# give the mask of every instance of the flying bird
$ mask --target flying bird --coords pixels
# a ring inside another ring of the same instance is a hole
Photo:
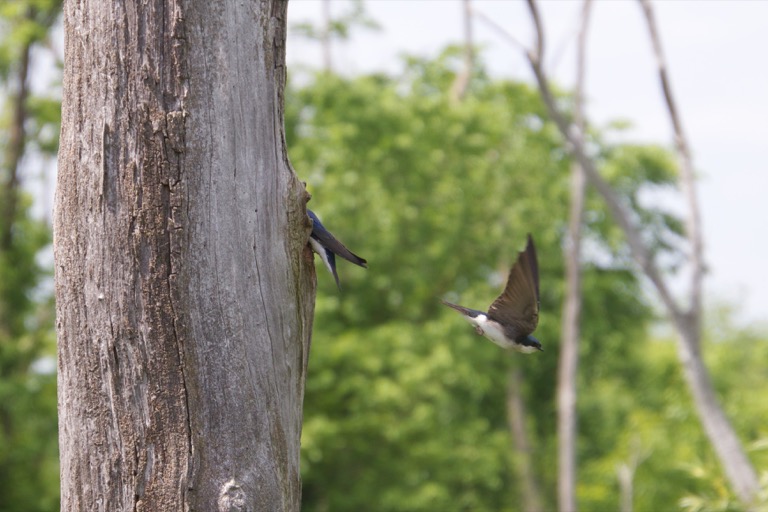
[[[512,349],[525,353],[543,351],[540,341],[531,335],[537,326],[540,306],[538,265],[533,238],[528,234],[526,248],[518,254],[517,260],[510,271],[504,291],[491,305],[487,313],[454,304],[441,300],[442,303],[456,310],[469,322],[474,325],[477,333],[485,336],[496,344],[506,349]]]
[[[309,241],[312,248],[321,258],[326,267],[333,276],[339,290],[341,289],[336,268],[335,256],[337,255],[363,268],[367,268],[367,261],[351,252],[324,227],[315,213],[308,209],[307,211],[312,221],[312,230]]]

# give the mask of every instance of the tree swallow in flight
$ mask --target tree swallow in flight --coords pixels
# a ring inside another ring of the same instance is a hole
[[[339,279],[336,269],[336,265],[335,256],[337,255],[363,268],[367,268],[367,261],[351,252],[324,227],[315,213],[308,209],[306,209],[312,221],[312,230],[309,241],[312,248],[321,258],[326,267],[333,276],[340,291]]]
[[[519,253],[516,263],[511,268],[504,291],[491,305],[487,313],[457,305],[441,300],[442,303],[458,311],[469,322],[474,325],[477,333],[485,336],[498,345],[506,349],[510,348],[525,353],[530,353],[543,350],[539,341],[530,334],[537,328],[540,303],[539,296],[539,281],[537,257],[532,237],[528,233],[526,249]]]

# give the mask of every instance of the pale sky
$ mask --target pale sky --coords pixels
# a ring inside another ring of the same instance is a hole
[[[702,208],[706,261],[710,270],[704,294],[710,304],[728,301],[740,311],[739,320],[768,323],[768,242],[766,238],[768,223],[768,173],[765,165],[768,158],[768,59],[768,2],[739,0],[705,1],[654,1],[656,17],[670,71],[672,86],[701,178],[698,190]],[[631,140],[672,145],[670,122],[663,103],[646,28],[638,2],[628,0],[596,0],[593,10],[589,42],[586,87],[588,117],[598,126],[619,118],[631,121],[634,127],[629,134]],[[350,43],[336,43],[333,49],[334,68],[346,74],[399,70],[399,55],[406,53],[434,57],[447,44],[460,42],[462,34],[462,3],[457,0],[369,0],[364,3],[368,14],[382,26],[381,32],[353,31]],[[562,87],[573,85],[574,40],[582,2],[571,0],[547,0],[539,3],[548,39],[546,65]],[[520,49],[511,45],[478,20],[474,25],[475,42],[485,49],[483,57],[494,76],[533,81]],[[494,20],[526,45],[532,40],[530,18],[524,2],[512,0],[473,0],[474,7]],[[288,36],[288,69],[300,63],[321,67],[319,45]],[[290,0],[288,23],[321,20],[320,0]],[[345,0],[332,1],[332,16],[350,9]]]

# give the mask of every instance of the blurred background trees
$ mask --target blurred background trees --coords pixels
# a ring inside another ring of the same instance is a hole
[[[562,248],[568,220],[570,159],[535,87],[487,75],[479,52],[462,102],[451,101],[450,89],[462,67],[463,49],[455,47],[431,57],[404,57],[401,73],[348,76],[323,70],[306,72],[286,90],[286,126],[291,162],[313,197],[309,205],[344,243],[370,262],[368,271],[340,262],[341,294],[321,268],[305,401],[302,459],[305,511],[522,510],[526,461],[530,464],[543,510],[554,510],[557,472],[556,383],[565,271]],[[590,190],[585,199],[582,260],[583,300],[578,388],[577,502],[581,510],[619,510],[623,502],[637,510],[740,510],[695,414],[678,362],[671,333],[659,326],[656,306],[634,269],[626,242],[600,198]],[[56,151],[57,96],[33,94],[27,85],[36,56],[43,54],[60,6],[56,1],[16,0],[0,5],[2,203],[0,235],[12,243],[0,246],[0,510],[57,510],[55,379],[51,366],[53,344],[47,222],[31,213],[31,184],[48,151]],[[734,325],[727,307],[709,312],[704,328],[705,358],[724,406],[757,469],[768,468],[768,374],[768,336],[760,329]],[[682,226],[680,219],[646,198],[662,189],[674,191],[678,167],[669,147],[616,143],[608,130],[591,133],[602,174],[638,214],[639,222],[673,272],[681,256],[676,244]],[[541,268],[542,314],[538,335],[546,352],[529,356],[505,353],[473,332],[472,328],[438,303],[441,296],[482,310],[497,294],[528,231],[535,235]],[[530,453],[521,452],[510,431],[508,383],[516,381]],[[332,34],[349,35],[354,24],[373,25],[358,4],[334,22]],[[323,27],[300,27],[324,45]],[[24,134],[21,153],[12,134],[20,125]],[[574,98],[562,91],[557,99],[569,109]],[[25,122],[18,124],[19,97]]]
[[[53,0],[3,2],[0,6],[0,169],[0,511],[41,511],[58,509],[58,476],[54,316],[50,277],[50,227],[44,215],[33,215],[30,188],[38,178],[45,160],[56,155],[60,100],[46,92],[39,94],[33,89],[33,71],[47,51],[51,28],[58,18],[62,2]]]
[[[528,434],[545,510],[553,510],[556,479],[555,388],[560,323],[558,319],[564,288],[561,245],[567,217],[569,164],[535,90],[526,85],[489,79],[480,71],[465,102],[452,104],[448,92],[462,54],[451,48],[433,61],[410,57],[402,75],[347,78],[320,73],[306,86],[290,90],[287,127],[292,162],[314,196],[310,205],[343,240],[369,260],[369,271],[342,267],[342,294],[334,293],[334,282],[321,273],[305,406],[303,445],[305,510],[521,510],[519,455],[512,447],[506,412],[507,376],[515,367],[521,371]],[[610,510],[619,508],[618,468],[640,456],[633,483],[635,508],[647,510],[678,504],[683,497],[707,490],[712,483],[695,475],[704,468],[710,478],[720,471],[693,413],[671,341],[652,336],[655,314],[633,272],[626,244],[598,196],[588,194],[585,225],[584,298],[579,402],[579,503],[584,510]],[[440,295],[482,309],[495,297],[528,230],[535,235],[541,266],[542,316],[538,333],[546,352],[528,357],[504,353],[475,335],[464,321],[439,306]],[[662,147],[604,144],[600,152],[608,178],[642,214],[644,228],[657,235],[658,251],[681,230],[679,221],[666,211],[641,206],[640,196],[652,189],[671,187],[675,174],[674,156]],[[727,486],[719,478],[717,488],[728,499]]]

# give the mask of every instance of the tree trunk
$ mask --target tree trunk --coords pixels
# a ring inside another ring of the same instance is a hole
[[[727,477],[738,497],[747,505],[752,504],[759,489],[759,481],[755,471],[736,433],[719,402],[699,348],[700,336],[697,321],[690,318],[683,317],[677,319],[676,323],[679,337],[678,353],[690,391],[693,397],[699,419],[722,465]]]
[[[696,192],[694,171],[689,143],[673,94],[666,63],[652,5],[648,0],[640,0],[649,33],[658,70],[660,83],[675,136],[675,142],[680,164],[680,186],[688,206],[688,213],[686,217],[686,235],[690,245],[690,269],[689,310],[684,313],[671,312],[679,335],[678,351],[700,420],[722,464],[729,481],[741,501],[746,504],[751,504],[760,489],[758,476],[728,419],[718,401],[701,354],[702,291],[705,268],[703,253],[703,239],[699,204]]]
[[[562,512],[573,512],[577,511],[576,500],[576,464],[577,412],[576,407],[581,311],[582,307],[581,266],[580,260],[581,250],[581,229],[583,218],[585,191],[585,178],[580,165],[572,163],[569,227],[564,257],[566,264],[566,297],[563,305],[561,353],[559,358],[557,396],[558,434],[558,509]]]
[[[286,2],[279,0],[252,2],[193,0],[150,0],[140,3],[111,0],[83,0],[65,3],[65,60],[61,143],[54,224],[55,243],[62,510],[298,510],[300,505],[299,445],[303,394],[313,311],[314,285],[311,255],[306,247],[309,224],[304,208],[305,192],[288,165],[282,129]]]
[[[515,455],[515,464],[520,483],[522,498],[522,511],[527,512],[539,512],[543,510],[543,501],[534,465],[534,455],[526,428],[526,410],[522,395],[520,391],[523,381],[522,368],[515,367],[510,371],[507,392],[507,413],[508,425],[513,443],[513,451]]]
[[[323,58],[323,68],[326,73],[331,73],[333,70],[332,63],[331,40],[331,28],[332,20],[331,15],[330,0],[322,0],[323,25],[321,35],[321,43]]]
[[[463,100],[467,93],[474,69],[474,54],[473,41],[472,18],[472,9],[470,0],[463,0],[463,18],[464,30],[463,53],[463,62],[461,71],[458,72],[450,89],[450,97],[452,102],[459,102]]]
[[[583,168],[575,161],[571,166],[569,219],[564,254],[566,270],[566,297],[563,305],[562,326],[562,342],[558,370],[557,407],[558,421],[558,509],[562,512],[573,512],[577,511],[576,488],[576,474],[577,410],[576,406],[582,300],[581,240],[586,188],[586,181]],[[591,8],[591,0],[584,0],[577,49],[577,64],[574,115],[574,123],[583,134],[586,130],[583,108],[583,94],[586,65],[586,44]]]

